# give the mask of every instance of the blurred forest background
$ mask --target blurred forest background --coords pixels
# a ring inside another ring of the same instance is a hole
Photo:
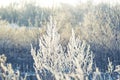
[[[32,70],[33,70],[32,64],[33,60],[31,55],[30,52],[31,48],[31,44],[38,49],[39,49],[39,37],[43,34],[45,33],[46,26],[49,21],[50,16],[51,16],[55,19],[57,27],[58,30],[61,35],[61,40],[62,46],[66,46],[67,43],[71,34],[72,27],[75,31],[76,36],[81,40],[85,40],[91,47],[91,49],[95,55],[95,57],[94,62],[99,69],[103,72],[106,71],[108,62],[108,56],[110,59],[110,61],[112,61],[114,66],[119,65],[120,65],[120,14],[120,6],[119,4],[113,5],[102,3],[101,3],[97,5],[93,5],[90,1],[86,3],[79,3],[78,5],[74,6],[67,4],[63,4],[62,3],[60,7],[55,7],[49,8],[37,6],[33,3],[27,3],[23,4],[20,8],[16,3],[11,4],[8,6],[4,7],[0,7],[0,52],[1,54],[5,54],[7,57],[7,62],[8,62],[12,63],[13,67],[19,66],[21,67],[21,71],[25,71],[23,70],[26,65]]]

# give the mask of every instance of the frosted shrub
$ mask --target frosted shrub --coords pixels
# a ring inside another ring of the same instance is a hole
[[[109,57],[108,59],[108,70],[105,72],[104,73],[99,71],[99,70],[96,66],[96,70],[97,71],[93,72],[93,75],[92,80],[119,80],[120,79],[119,76],[120,76],[119,73],[119,67],[117,65],[114,71],[114,69],[112,61],[110,61]]]
[[[104,80],[102,76],[101,77],[101,73],[97,67],[96,70],[93,74],[93,76],[92,80]]]
[[[5,55],[0,55],[0,76],[2,79],[2,80],[6,79],[4,80],[16,80],[15,77],[14,72],[12,68],[11,64],[6,64],[5,61],[6,63],[6,59]],[[16,74],[16,76],[17,76],[17,75]]]
[[[108,59],[108,73],[112,74],[110,73],[112,73],[114,69],[113,70],[113,65],[109,58]]]
[[[13,69],[11,64],[9,63],[5,63],[7,58],[6,57],[4,54],[2,55],[0,55],[0,80],[26,80],[26,76],[25,78],[20,77],[20,72],[18,71],[15,72]]]
[[[115,67],[115,71],[119,73],[120,73],[120,65],[118,65]]]
[[[75,34],[73,30],[72,31],[72,35],[67,46],[66,52],[65,50],[64,52],[63,47],[60,43],[60,38],[61,38],[56,28],[56,25],[51,21],[53,21],[52,19],[47,27],[46,34],[40,37],[39,44],[40,49],[36,52],[36,51],[32,46],[31,53],[32,57],[33,55],[34,62],[34,66],[36,74],[36,76],[38,80],[42,80],[44,78],[46,80],[73,80],[71,79],[80,80],[88,80],[88,75],[92,72],[93,58],[93,54],[90,50],[90,46],[85,43],[84,41],[80,41],[79,39],[75,37]],[[45,75],[41,75],[43,72],[44,74]],[[46,69],[47,71],[44,73],[44,72]],[[49,72],[50,74],[47,73]],[[50,77],[47,77],[48,76]]]
[[[120,65],[115,66],[115,69],[113,64],[112,61],[110,61],[109,57],[108,59],[108,69],[107,73],[109,74],[107,78],[107,80],[119,80],[120,78]],[[116,73],[116,74],[115,75],[115,73]]]

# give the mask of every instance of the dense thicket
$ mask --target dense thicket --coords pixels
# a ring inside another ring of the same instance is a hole
[[[78,37],[82,40],[84,40],[87,42],[91,45],[91,49],[94,53],[96,55],[95,58],[96,66],[98,66],[99,67],[101,71],[105,71],[107,68],[108,60],[107,60],[109,56],[111,61],[113,61],[113,64],[116,65],[120,64],[120,58],[119,60],[120,52],[120,5],[116,5],[114,6],[107,4],[92,5],[92,3],[80,4],[75,7],[71,6],[72,5],[60,4],[63,6],[56,8],[43,8],[30,3],[28,4],[23,5],[23,8],[19,8],[15,6],[18,6],[14,4],[7,6],[9,7],[2,7],[0,8],[0,12],[1,20],[5,20],[9,23],[6,24],[4,21],[0,22],[0,52],[5,53],[8,57],[9,55],[8,62],[12,59],[16,60],[17,59],[21,60],[21,59],[26,61],[25,57],[27,56],[25,55],[30,55],[30,43],[35,43],[35,46],[37,46],[37,42],[40,35],[40,34],[44,33],[45,25],[46,27],[47,22],[49,22],[49,17],[52,15],[56,21],[56,24],[58,28],[58,33],[62,34],[61,35],[61,40],[62,46],[66,46],[67,43],[71,34],[71,29],[72,27],[75,31],[76,35],[74,35]],[[31,27],[38,27],[42,27],[42,32],[40,33],[38,28],[31,28]],[[27,28],[19,28],[19,26],[23,26],[23,25],[30,28]],[[14,54],[18,55],[18,53],[20,58],[14,56],[16,55]],[[17,28],[14,24],[19,25]],[[10,25],[9,27],[4,27],[7,26]],[[31,59],[31,56],[28,57]],[[10,54],[11,52],[12,56]]]
[[[41,25],[46,23],[48,21],[48,17],[52,14],[51,13],[50,9],[44,8],[39,7],[34,5],[35,4],[29,3],[27,4],[26,2],[26,4],[19,8],[20,7],[16,5],[18,4],[10,4],[9,6],[5,7],[1,7],[0,9],[0,13],[1,19],[8,21],[9,23],[13,23],[17,24],[21,26],[25,26],[29,27],[27,26],[34,27],[32,26],[41,27]]]

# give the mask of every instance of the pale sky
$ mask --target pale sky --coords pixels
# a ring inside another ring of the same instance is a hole
[[[19,4],[20,4],[24,1],[24,2],[27,1],[28,2],[32,1],[36,1],[38,5],[40,5],[44,7],[51,7],[53,4],[57,6],[61,3],[65,3],[73,5],[79,4],[77,3],[82,2],[83,3],[88,1],[89,0],[0,0],[0,6],[6,6],[10,4],[11,3],[15,2]],[[97,4],[103,2],[104,3],[108,3],[112,4],[116,3],[120,3],[120,0],[90,0],[93,1],[93,4]]]

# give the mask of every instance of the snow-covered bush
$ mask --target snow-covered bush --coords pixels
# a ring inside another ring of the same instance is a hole
[[[65,51],[64,49],[60,42],[61,37],[57,30],[56,25],[51,18],[49,25],[47,27],[46,34],[40,37],[39,44],[40,49],[36,52],[36,49],[32,47],[31,52],[32,57],[33,55],[34,62],[34,66],[38,80],[43,80],[43,77],[46,80],[50,79],[48,80],[73,80],[71,79],[80,80],[88,80],[88,76],[91,74],[93,65],[93,54],[90,50],[90,46],[85,43],[87,42],[83,41],[80,41],[78,37],[77,39],[75,36],[74,30],[72,30],[72,34],[69,41]],[[52,77],[47,77],[50,76]]]
[[[20,72],[18,70],[16,71],[13,69],[11,64],[10,63],[6,63],[6,59],[7,59],[5,55],[3,54],[1,55],[0,56],[0,80],[26,80],[26,77],[24,78],[20,76]]]
[[[109,57],[108,60],[108,68],[106,72],[100,72],[100,71],[96,66],[95,69],[97,69],[93,72],[91,77],[90,80],[119,80],[120,78],[120,66],[118,65],[119,66],[115,66],[115,69],[113,64],[112,61],[110,61]]]

